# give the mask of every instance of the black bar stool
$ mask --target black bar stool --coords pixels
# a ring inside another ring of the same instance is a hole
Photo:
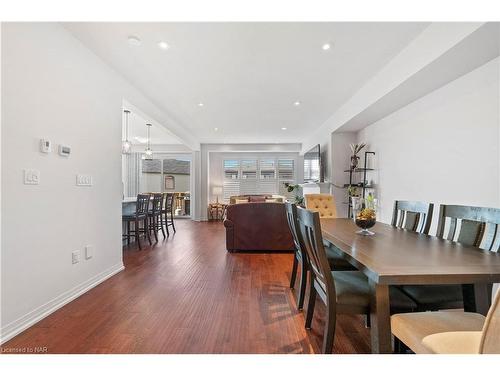
[[[146,194],[138,194],[136,202],[136,209],[134,213],[122,215],[122,221],[125,221],[127,224],[127,233],[122,236],[127,239],[127,244],[130,244],[130,238],[134,236],[138,244],[140,250],[142,250],[140,239],[140,233],[144,233],[147,237],[150,245],[152,244],[149,231],[148,224],[148,208],[150,199],[150,195]],[[134,221],[134,228],[132,231],[130,228],[130,223]],[[139,224],[142,220],[143,224],[143,228],[140,228]]]

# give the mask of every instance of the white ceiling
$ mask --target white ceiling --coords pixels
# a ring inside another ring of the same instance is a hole
[[[313,130],[319,127],[372,76],[378,71],[426,27],[428,23],[332,23],[64,23],[67,29],[189,131],[201,142],[211,143],[228,142],[250,143],[299,142]],[[131,35],[139,37],[142,42],[139,46],[131,46],[126,39]],[[167,51],[157,47],[157,41],[165,41],[171,46]],[[329,42],[333,48],[324,52],[322,45]],[[292,105],[297,100],[301,102],[300,106]],[[197,105],[203,101],[203,108]]]
[[[129,140],[132,144],[136,145],[147,144],[147,130],[146,123],[151,123],[150,121],[142,117],[131,108],[131,112],[129,115]],[[160,125],[153,123],[151,127],[151,144],[179,144],[181,143],[164,128]]]

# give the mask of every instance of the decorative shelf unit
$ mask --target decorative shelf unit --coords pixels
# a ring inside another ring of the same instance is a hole
[[[364,168],[359,168],[344,170],[344,172],[349,173],[349,184],[344,184],[344,188],[348,188],[353,187],[362,189],[362,197],[365,198],[367,188],[368,189],[374,189],[374,185],[366,184],[367,180],[366,179],[367,172],[376,170],[372,168],[367,168],[367,163],[368,155],[375,155],[375,152],[365,151],[364,154]],[[351,195],[348,189],[347,196],[347,202],[342,202],[348,205],[348,218],[351,218],[351,210],[352,206],[351,201]],[[361,182],[357,183],[353,183],[353,175],[357,174],[359,173],[363,173],[363,178]]]

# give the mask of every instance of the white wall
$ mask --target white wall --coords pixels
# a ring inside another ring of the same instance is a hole
[[[376,152],[373,177],[378,186],[377,193],[380,203],[381,221],[390,222],[393,203],[396,199],[429,201],[435,203],[435,219],[439,203],[500,207],[500,118],[499,75],[500,61],[498,57],[490,62],[360,131],[357,141],[369,143],[369,150]],[[430,233],[435,234],[437,219],[434,223]]]
[[[2,209],[1,314],[2,340],[6,340],[106,278],[122,269],[121,228],[121,128],[122,106],[124,98],[147,110],[152,108],[157,115],[160,111],[58,24],[48,23],[2,23]],[[56,152],[45,154],[38,153],[39,140],[42,136],[51,139],[55,147],[61,143],[72,147],[70,158],[59,157]],[[23,185],[23,168],[36,168],[41,172],[40,184],[36,186]],[[75,187],[76,173],[91,174],[95,184],[91,187]],[[93,259],[84,260],[84,245],[94,245]],[[71,252],[80,249],[81,263],[72,265]]]

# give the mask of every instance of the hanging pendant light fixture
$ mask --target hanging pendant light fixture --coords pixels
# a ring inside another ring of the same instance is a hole
[[[122,154],[129,154],[131,151],[132,145],[130,141],[128,140],[129,122],[129,117],[130,111],[125,109],[124,111],[125,115],[126,122],[125,129],[125,139],[126,140],[122,141]]]
[[[147,146],[145,150],[145,154],[143,155],[143,159],[146,160],[153,160],[153,153],[151,149],[150,136],[150,131],[152,124],[148,123],[146,124],[147,128]]]

